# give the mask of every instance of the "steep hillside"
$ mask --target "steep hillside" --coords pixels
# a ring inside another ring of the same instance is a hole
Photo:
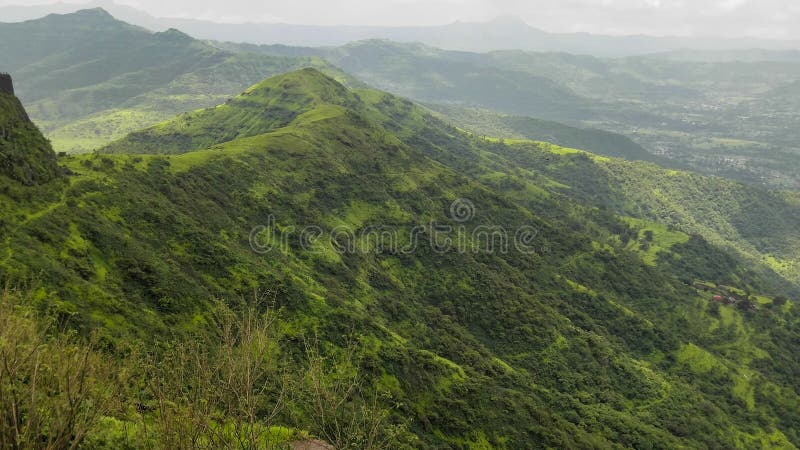
[[[0,92],[0,178],[6,177],[27,185],[46,182],[56,178],[60,172],[56,164],[56,157],[49,143],[41,134],[38,129],[30,120],[20,101],[15,97],[11,77],[6,74],[0,74],[0,81],[2,85]]]
[[[442,142],[464,138],[455,133],[432,134],[423,117],[411,120],[397,114],[403,107],[383,96],[369,100],[384,113],[384,125],[418,143],[428,155],[450,166],[474,172],[473,176],[491,179],[494,188],[506,192],[510,188],[515,195],[529,195],[532,183],[536,186],[549,185],[551,193],[564,195],[585,206],[606,209],[623,216],[655,222],[686,233],[699,235],[719,245],[734,250],[768,271],[776,271],[796,283],[800,280],[797,276],[800,250],[800,217],[795,194],[752,187],[721,178],[700,176],[691,173],[664,169],[648,163],[627,161],[597,156],[583,151],[534,142],[509,140],[505,142],[490,138],[466,154],[462,151],[456,154],[438,149]],[[485,161],[481,169],[464,167],[465,161]],[[526,201],[540,201],[537,197],[522,198]]]
[[[786,286],[779,276],[750,269],[738,256],[702,239],[613,215],[569,194],[569,186],[535,167],[509,164],[517,147],[470,137],[434,118],[408,101],[372,90],[351,91],[316,70],[304,70],[262,82],[223,106],[182,116],[111,145],[119,154],[80,155],[62,160],[75,174],[67,181],[2,193],[4,242],[0,254],[0,276],[4,282],[33,286],[28,304],[52,312],[83,331],[94,330],[105,348],[123,349],[132,338],[148,343],[195,331],[212,321],[213,297],[230,299],[259,288],[269,290],[284,334],[279,353],[286,364],[313,341],[331,358],[355,342],[359,369],[390,422],[381,432],[395,437],[389,448],[676,447],[749,447],[765,442],[788,446],[800,444],[798,397],[793,380],[800,366],[794,347],[799,323],[796,307],[773,296]],[[138,411],[117,412],[105,422],[133,441],[141,423],[159,415],[158,404],[133,382]],[[715,274],[698,267],[677,268],[644,248],[649,243],[684,258],[698,251],[717,262]],[[714,283],[733,280],[742,306],[714,304],[707,293],[692,286],[694,280]],[[307,405],[301,402],[290,409],[299,428],[322,433]],[[604,190],[603,180],[577,172],[570,185],[594,184]],[[573,151],[548,146],[554,158],[569,158]],[[204,126],[215,122],[225,126],[209,130]],[[267,400],[278,393],[258,391]]]
[[[211,46],[174,29],[155,33],[118,21],[100,8],[64,15],[54,15],[23,23],[0,23],[0,39],[7,50],[0,57],[0,69],[13,73],[18,78],[18,95],[26,102],[30,114],[53,141],[57,151],[87,151],[133,131],[153,124],[185,111],[216,105],[267,76],[308,66],[317,67],[337,77],[345,76],[316,58],[278,58],[261,55],[234,54]]]
[[[797,202],[791,194],[755,188],[720,178],[698,176],[687,172],[669,171],[653,165],[599,157],[580,151],[556,149],[538,143],[518,142],[508,146],[498,147],[498,151],[512,163],[558,182],[563,187],[558,190],[574,200],[608,209],[621,215],[663,224],[673,230],[703,237],[714,243],[733,250],[797,283],[800,266],[800,213]]]

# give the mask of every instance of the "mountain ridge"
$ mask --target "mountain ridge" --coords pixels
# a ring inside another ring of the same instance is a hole
[[[511,173],[510,167],[522,167],[545,175],[549,165],[540,153],[535,159],[510,157],[511,153],[471,149],[470,138],[407,101],[370,89],[350,91],[328,76],[314,69],[309,68],[271,78],[255,85],[223,105],[182,115],[172,120],[130,135],[98,151],[105,153],[179,154],[210,148],[212,153],[239,139],[303,129],[312,123],[301,119],[308,116],[331,120],[344,114],[356,114],[359,121],[385,128],[408,145],[421,149],[424,155],[463,173],[472,173],[468,162],[481,161],[486,153],[509,159],[499,171]],[[619,214],[657,222],[686,227],[685,232],[707,236],[716,244],[739,251],[758,264],[766,264],[763,254],[757,248],[765,246],[764,239],[752,235],[751,222],[769,217],[776,221],[772,227],[780,236],[769,247],[778,247],[781,240],[787,248],[771,256],[787,265],[779,270],[787,277],[800,262],[792,257],[800,246],[800,232],[789,219],[781,220],[755,206],[764,203],[774,204],[776,210],[800,217],[781,196],[762,189],[745,187],[738,183],[659,168],[648,163],[614,163],[603,169],[607,158],[597,156],[598,166],[590,168],[584,184],[569,180],[575,174],[555,169],[549,182],[574,186],[566,192],[567,196],[594,206],[601,204]],[[703,193],[701,198],[710,198],[710,192],[719,188],[724,194],[716,202],[730,204],[729,209],[739,211],[738,217],[715,205],[694,209],[683,207],[668,198],[649,198],[637,196],[659,188],[647,186],[646,179],[661,178],[671,197],[685,196],[675,179],[691,180],[689,187]],[[546,145],[528,140],[508,140],[509,148],[543,147],[547,155]],[[612,192],[592,191],[593,176],[608,184]],[[442,146],[449,139],[464,148],[457,154],[443,150]],[[570,170],[582,171],[591,159],[577,158]],[[523,175],[515,183],[541,182],[535,176]],[[576,150],[565,150],[568,155],[592,154]],[[623,190],[639,182],[642,189]],[[761,198],[751,204],[739,198]],[[491,137],[480,144],[495,142]],[[630,208],[631,201],[638,206],[636,210]],[[790,282],[797,283],[800,279],[792,278]],[[638,173],[629,180],[628,174]],[[500,149],[507,145],[499,142]]]
[[[406,42],[424,42],[429,45],[454,50],[483,51],[514,49],[537,51],[556,51],[612,57],[639,55],[692,48],[700,50],[725,50],[745,48],[769,48],[780,50],[800,48],[800,42],[747,39],[658,37],[641,35],[613,36],[584,33],[550,33],[530,26],[520,19],[500,16],[491,21],[476,23],[458,22],[437,26],[415,27],[323,26],[255,23],[225,24],[193,19],[157,18],[136,9],[107,2],[95,2],[89,6],[108,9],[123,20],[157,31],[173,28],[183,29],[196,38],[222,41],[249,42],[257,44],[284,44],[298,46],[337,46],[352,41],[376,38],[384,38]],[[83,4],[60,4],[55,6],[26,8],[16,7],[0,8],[4,15],[18,21],[37,18],[50,12],[69,13],[87,6]]]
[[[18,76],[17,94],[27,104],[29,113],[53,141],[57,151],[88,151],[128,133],[162,121],[178,113],[218,104],[268,76],[306,66],[318,67],[342,79],[348,76],[317,57],[291,58],[236,54],[216,48],[174,29],[156,33],[118,21],[101,10],[88,10],[78,14],[58,15],[23,23],[0,23],[0,38],[10,48],[0,56],[0,69],[13,72]]]
[[[234,51],[259,52],[274,55],[318,55],[378,88],[424,103],[442,103],[442,108],[455,107],[486,110],[508,115],[519,115],[560,122],[572,126],[601,129],[628,136],[669,167],[723,176],[756,185],[792,189],[798,186],[795,129],[796,115],[791,107],[769,99],[769,89],[789,85],[800,77],[800,64],[790,61],[744,62],[723,60],[719,62],[692,62],[654,56],[608,59],[559,53],[535,53],[520,51],[497,51],[484,54],[443,50],[424,45],[382,41],[362,41],[335,48],[300,48],[217,43],[220,47]],[[487,116],[483,127],[494,125],[498,121]]]

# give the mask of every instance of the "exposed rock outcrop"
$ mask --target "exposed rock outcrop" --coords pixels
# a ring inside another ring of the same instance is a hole
[[[61,175],[62,171],[57,164],[56,156],[49,142],[29,118],[22,104],[13,93],[13,85],[11,77],[7,74],[0,74],[0,178],[6,177],[28,186],[47,182]]]
[[[13,83],[11,76],[7,73],[0,73],[0,92],[5,94],[14,95]]]

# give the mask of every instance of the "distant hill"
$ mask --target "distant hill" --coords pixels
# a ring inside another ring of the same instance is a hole
[[[621,58],[602,58],[561,53],[538,53],[515,50],[478,53],[442,50],[424,45],[372,40],[331,48],[288,47],[281,45],[258,46],[245,44],[214,43],[224,49],[287,56],[319,56],[376,87],[426,103],[437,103],[449,107],[488,109],[504,114],[531,117],[624,134],[663,161],[671,161],[673,166],[779,188],[795,188],[800,185],[800,166],[795,155],[800,151],[793,132],[799,119],[795,109],[784,109],[785,113],[776,118],[768,108],[757,107],[761,98],[769,95],[770,90],[790,85],[800,78],[800,63],[789,60],[697,62],[655,55]]]
[[[326,77],[316,70],[311,68],[274,77],[253,86],[240,95],[229,100],[225,104],[199,111],[186,113],[171,121],[134,133],[99,150],[103,153],[132,153],[177,154],[200,150],[237,139],[260,135],[289,125],[303,114],[325,104],[333,104],[356,109],[359,102],[358,98],[333,79]]]
[[[22,81],[19,92],[29,103],[32,116],[43,125],[59,151],[86,151],[122,137],[129,132],[149,126],[176,114],[224,102],[236,92],[266,76],[304,66],[318,67],[351,86],[360,86],[361,82],[325,63],[322,57],[346,68],[378,87],[393,86],[395,92],[415,98],[450,103],[457,99],[461,103],[568,120],[584,117],[592,103],[544,77],[531,76],[523,71],[478,66],[470,55],[382,41],[370,41],[329,50],[290,47],[264,48],[236,46],[223,50],[193,39],[175,30],[153,33],[117,20],[101,8],[21,23],[0,25],[0,33],[11,43],[20,43],[18,49],[0,57],[0,64],[13,70]],[[568,127],[555,123],[529,121],[537,123],[536,135],[542,138],[559,136],[559,143],[591,149],[604,154],[632,156],[642,150],[629,141],[609,139],[565,139]],[[414,80],[418,73],[424,76],[413,83],[395,83],[391,80]],[[655,159],[639,152],[634,159]],[[382,65],[382,72],[374,72],[369,68]],[[423,62],[418,59],[420,54],[431,56]]]
[[[428,108],[439,113],[447,120],[478,135],[514,140],[523,139],[546,142],[564,147],[580,149],[590,149],[592,153],[631,160],[651,161],[665,166],[674,165],[674,162],[662,159],[648,152],[641,146],[629,138],[619,134],[596,129],[572,127],[564,124],[521,116],[506,115],[486,110],[466,108],[436,104],[427,104]]]
[[[267,23],[226,24],[200,20],[171,18],[156,18],[134,8],[107,1],[93,1],[86,4],[57,3],[50,5],[0,7],[0,16],[6,21],[18,21],[34,19],[52,13],[63,14],[86,8],[102,7],[120,19],[156,31],[177,28],[197,38],[258,44],[282,44],[296,46],[339,46],[353,41],[369,39],[388,39],[403,42],[420,42],[428,45],[451,50],[484,51],[511,49],[546,52],[564,52],[609,57],[638,55],[686,49],[707,50],[724,50],[758,48],[779,50],[800,49],[800,42],[747,39],[657,37],[640,35],[630,36],[610,36],[585,33],[549,33],[533,27],[514,17],[501,17],[484,23],[470,23],[458,22],[440,26],[406,27],[338,26],[319,26]]]
[[[258,52],[278,56],[319,56],[375,87],[418,101],[489,108],[509,113],[539,117],[555,120],[578,120],[590,117],[592,108],[597,106],[595,102],[575,94],[571,89],[550,78],[511,68],[486,64],[487,55],[447,51],[418,44],[406,44],[382,40],[356,42],[337,48],[297,48],[282,46],[254,46],[243,44],[219,44],[223,48],[241,51]]]
[[[682,49],[668,52],[654,54],[649,56],[678,61],[688,61],[710,63],[737,62],[800,62],[800,49],[788,50],[741,49],[729,50],[702,50]]]
[[[345,75],[316,58],[279,58],[262,55],[238,55],[210,46],[174,29],[156,33],[119,21],[102,9],[91,9],[65,15],[53,15],[27,22],[0,24],[0,38],[6,49],[0,56],[0,69],[11,73],[18,79],[17,94],[27,103],[30,114],[53,140],[58,151],[86,151],[132,131],[160,121],[180,112],[217,104],[267,76],[306,66],[315,66],[341,78]]]
[[[535,53],[516,50],[479,53],[443,50],[424,45],[377,40],[361,41],[338,47],[314,48],[196,41],[176,30],[154,33],[120,22],[100,9],[20,23],[0,24],[0,36],[23,49],[38,41],[35,49],[0,55],[0,69],[18,74],[20,96],[57,151],[89,151],[179,113],[219,104],[267,76],[305,67],[315,67],[352,87],[369,85],[415,100],[448,108],[489,110],[505,115],[530,117],[567,126],[601,130],[627,136],[660,164],[777,188],[800,187],[800,167],[797,162],[796,109],[780,106],[781,96],[773,103],[769,93],[800,80],[800,64],[787,57],[764,61],[688,61],[661,55],[610,59],[559,53]],[[634,154],[635,150],[625,142],[624,149],[609,149],[605,138],[593,142],[584,139],[577,142],[588,149],[612,155]],[[75,42],[80,42],[92,52],[76,52]],[[538,128],[535,134],[554,136],[556,132]],[[493,124],[472,121],[472,127],[487,127]],[[752,59],[770,52],[750,51]],[[87,33],[88,26],[100,31]]]

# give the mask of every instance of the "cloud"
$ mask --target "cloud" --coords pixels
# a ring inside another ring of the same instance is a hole
[[[744,36],[800,39],[800,1],[796,0],[290,0],[225,0],[116,0],[122,3],[141,8],[156,16],[191,17],[229,22],[279,22],[324,25],[429,25],[449,23],[455,21],[485,21],[501,15],[518,16],[532,25],[551,31],[584,31],[598,33],[711,36]],[[48,0],[0,0],[0,4],[38,4]]]
[[[718,5],[721,9],[727,11],[731,11],[739,8],[743,6],[749,2],[749,0],[725,0],[719,2]]]

